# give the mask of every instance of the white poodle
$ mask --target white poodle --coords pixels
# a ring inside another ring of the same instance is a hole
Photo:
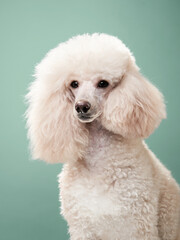
[[[27,97],[29,103],[29,107],[26,114],[33,157],[41,159],[51,163],[61,162],[65,163],[63,170],[59,176],[60,188],[61,211],[68,223],[71,240],[175,240],[180,239],[180,192],[179,187],[169,172],[144,143],[143,139],[148,137],[166,116],[162,93],[141,75],[131,52],[120,40],[115,37],[104,34],[96,34],[90,35],[86,34],[75,37],[51,50],[36,68],[35,80],[30,87]]]

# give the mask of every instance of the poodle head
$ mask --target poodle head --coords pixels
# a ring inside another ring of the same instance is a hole
[[[162,118],[165,118],[165,107],[162,94],[149,82],[141,75],[132,54],[129,50],[120,40],[115,37],[104,34],[95,34],[91,35],[85,34],[73,38],[50,51],[47,55],[36,68],[35,81],[31,84],[27,99],[29,103],[29,107],[26,114],[28,131],[34,158],[38,158],[43,159],[49,162],[62,162],[80,159],[84,156],[85,150],[88,143],[88,131],[85,125],[96,120],[100,121],[103,127],[114,133],[122,135],[125,138],[143,138],[148,137],[159,124]]]

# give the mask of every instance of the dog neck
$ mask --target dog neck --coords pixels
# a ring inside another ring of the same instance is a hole
[[[92,170],[96,170],[103,171],[104,167],[110,164],[113,165],[118,165],[122,167],[128,167],[136,164],[136,160],[135,156],[139,155],[143,148],[143,144],[141,139],[126,139],[121,136],[114,133],[106,129],[97,121],[93,121],[92,123],[88,123],[87,126],[89,133],[89,143],[86,152],[84,160],[85,165],[88,169]]]

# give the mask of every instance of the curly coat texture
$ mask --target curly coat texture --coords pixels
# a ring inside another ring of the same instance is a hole
[[[35,80],[31,85],[27,97],[29,107],[26,113],[28,132],[33,158],[39,158],[51,163],[65,162],[63,170],[59,176],[60,190],[61,211],[68,223],[71,240],[180,240],[180,192],[179,187],[168,171],[148,148],[143,140],[150,135],[166,115],[163,97],[159,90],[141,75],[131,52],[120,40],[115,37],[104,34],[85,34],[73,38],[50,51],[36,68]],[[88,113],[78,113],[75,109],[76,104],[82,100],[90,103],[91,108]],[[106,88],[98,88],[98,83],[102,79],[109,83]],[[78,82],[78,88],[72,88],[72,81]]]

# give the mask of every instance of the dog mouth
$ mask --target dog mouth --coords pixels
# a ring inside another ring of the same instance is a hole
[[[82,114],[78,114],[78,116],[77,116],[80,121],[83,122],[92,122],[95,118],[89,115]]]
[[[94,120],[98,118],[101,114],[101,112],[99,112],[95,114],[85,113],[87,114],[81,113],[77,114],[76,116],[80,122],[87,123],[93,122]]]

